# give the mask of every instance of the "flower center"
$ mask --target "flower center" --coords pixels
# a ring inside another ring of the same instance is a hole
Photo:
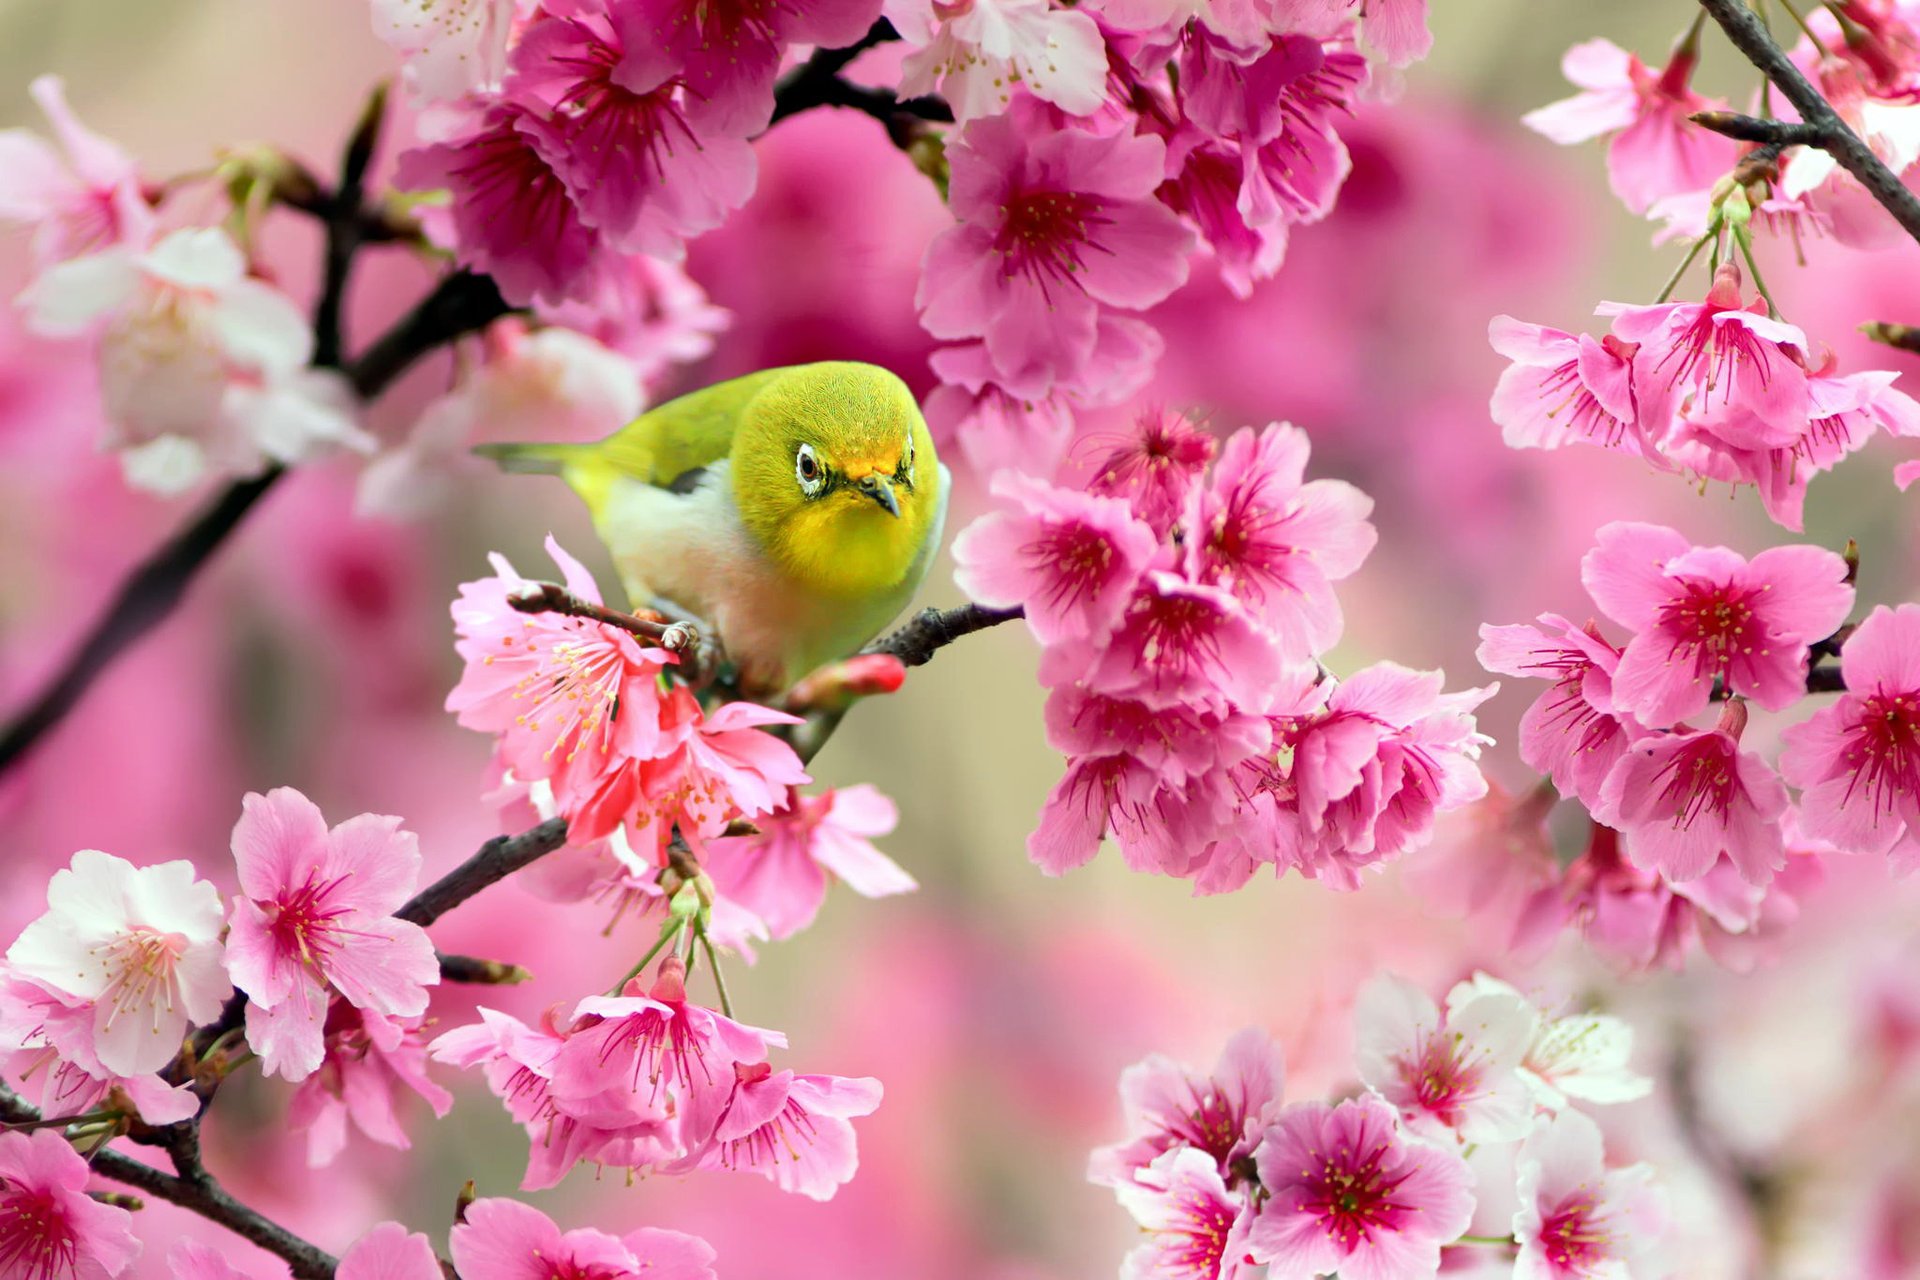
[[[309,873],[305,882],[264,908],[272,918],[271,931],[277,947],[284,953],[294,953],[308,966],[318,967],[333,953],[343,932],[336,924],[349,910],[329,903],[333,893],[344,881],[345,877],[322,881],[315,870]]]
[[[0,1181],[5,1196],[0,1201],[0,1273],[23,1280],[52,1280],[77,1274],[79,1255],[73,1229],[52,1195],[14,1183]]]
[[[517,682],[512,697],[532,700],[527,711],[516,717],[516,723],[533,733],[540,733],[544,724],[550,736],[542,758],[549,761],[564,748],[563,762],[572,763],[582,747],[598,736],[597,750],[602,754],[609,752],[626,665],[617,648],[603,638],[555,640],[546,650],[536,669]],[[540,654],[539,640],[528,640],[527,653]]]
[[[1113,558],[1113,547],[1107,539],[1096,531],[1079,524],[1047,529],[1022,549],[1025,555],[1051,569],[1041,596],[1055,609],[1076,607],[1095,595],[1109,577]]]
[[[1351,1148],[1342,1147],[1336,1156],[1325,1158],[1317,1172],[1309,1173],[1306,1191],[1300,1205],[1300,1210],[1320,1219],[1325,1229],[1349,1251],[1378,1231],[1396,1230],[1393,1216],[1408,1207],[1393,1200],[1393,1193],[1406,1177],[1387,1177],[1381,1163],[1389,1148],[1382,1144],[1357,1161]]]
[[[1671,811],[1675,828],[1690,828],[1697,818],[1708,811],[1724,816],[1728,811],[1737,783],[1734,771],[1731,744],[1720,734],[1701,734],[1697,742],[1678,750],[1654,777],[1661,786],[1660,803]]]
[[[1075,193],[1043,191],[1019,194],[1002,208],[1002,225],[992,247],[1002,258],[1002,279],[1024,276],[1047,297],[1056,285],[1072,282],[1073,275],[1082,270],[1081,251],[1098,249],[1091,239],[1090,228],[1104,224],[1099,199]]]
[[[1554,1266],[1587,1274],[1610,1259],[1612,1235],[1604,1226],[1604,1218],[1594,1213],[1595,1204],[1590,1197],[1578,1195],[1561,1204],[1541,1226],[1540,1246]]]
[[[1865,699],[1856,731],[1850,738],[1842,759],[1853,777],[1842,803],[1852,802],[1857,792],[1872,805],[1875,813],[1892,813],[1897,803],[1912,804],[1920,792],[1920,696],[1904,694],[1876,694]]]
[[[1660,625],[1676,637],[1671,653],[1675,656],[1691,658],[1702,672],[1724,675],[1738,656],[1767,656],[1766,638],[1752,605],[1752,592],[1729,585],[1687,580],[1681,597],[1662,606]]]
[[[164,933],[143,925],[93,949],[110,976],[99,1001],[108,1006],[107,1026],[123,1012],[149,1007],[157,1011],[162,1001],[169,1012],[174,1007],[175,965],[187,942],[180,934]]]

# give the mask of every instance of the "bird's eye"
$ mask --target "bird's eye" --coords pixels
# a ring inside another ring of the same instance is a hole
[[[796,477],[803,492],[810,497],[819,493],[824,485],[824,471],[812,447],[802,443],[796,454]]]

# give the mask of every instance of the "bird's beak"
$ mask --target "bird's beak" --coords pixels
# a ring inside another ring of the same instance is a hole
[[[892,516],[896,518],[900,517],[900,509],[891,478],[874,472],[860,479],[855,483],[860,492],[874,500]]]

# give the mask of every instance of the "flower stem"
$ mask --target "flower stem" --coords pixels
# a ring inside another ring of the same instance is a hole
[[[1751,248],[1751,235],[1743,228],[1735,228],[1734,238],[1752,274],[1754,285],[1768,305],[1770,316],[1775,319],[1782,319],[1782,313],[1765,283]]]
[[[1512,1236],[1494,1236],[1462,1235],[1452,1243],[1461,1244],[1497,1246],[1512,1246],[1517,1243]]]
[[[609,994],[617,996],[628,982],[639,976],[669,943],[680,937],[684,930],[684,920],[678,917],[671,917],[663,927],[660,937],[646,953],[614,986]]]
[[[1683,259],[1662,288],[1654,301],[1654,305],[1665,303],[1669,298],[1688,269],[1697,258],[1701,250],[1716,235],[1716,229],[1710,229],[1707,233],[1695,241]]]
[[[714,947],[704,928],[696,926],[698,941],[707,958],[723,1013],[730,1018],[734,1016],[729,994]]]

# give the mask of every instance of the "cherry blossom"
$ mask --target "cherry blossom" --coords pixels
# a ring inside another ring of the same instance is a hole
[[[877,1079],[775,1072],[762,1062],[735,1064],[733,1089],[713,1128],[710,1141],[697,1149],[682,1166],[759,1173],[784,1190],[819,1201],[830,1200],[854,1175],[859,1161],[851,1118],[871,1115],[881,1103],[882,1087]]]
[[[464,1221],[454,1226],[449,1239],[453,1262],[464,1280],[539,1280],[555,1276],[593,1276],[597,1280],[714,1280],[714,1250],[700,1239],[678,1232],[643,1227],[618,1237],[586,1227],[563,1233],[552,1220],[532,1207],[507,1199],[481,1198],[467,1206]]]
[[[1140,580],[1112,633],[1099,644],[1076,642],[1049,648],[1042,662],[1041,681],[1051,686],[1076,679],[1101,693],[1134,699],[1156,709],[1180,705],[1258,706],[1268,690],[1281,683],[1288,661],[1236,597],[1221,588],[1202,585],[1175,573],[1153,569]]]
[[[913,49],[902,65],[900,92],[904,98],[938,93],[952,106],[957,123],[1005,111],[1018,87],[1072,115],[1085,116],[1100,108],[1106,96],[1107,60],[1105,43],[1096,22],[1084,12],[1053,7],[1047,0],[962,0],[954,5],[928,0],[899,0],[886,6],[888,14]]]
[[[1611,678],[1614,705],[1650,726],[1668,725],[1705,709],[1717,684],[1770,710],[1783,709],[1804,695],[1809,644],[1837,631],[1854,601],[1846,564],[1839,555],[1809,545],[1775,547],[1749,561],[1724,547],[1695,547],[1672,528],[1620,521],[1600,528],[1595,547],[1582,561],[1582,582],[1605,614],[1637,634],[1626,644]]]
[[[325,1027],[330,989],[357,1008],[392,1017],[411,1018],[426,1012],[429,986],[439,981],[439,967],[430,941],[419,925],[393,918],[393,912],[412,894],[421,865],[417,839],[393,816],[361,815],[329,828],[316,805],[291,787],[247,796],[231,839],[242,891],[234,900],[227,958],[236,985],[247,994],[246,1037],[268,1073],[302,1081],[320,1067],[325,1057]]]
[[[189,1118],[200,1110],[200,1100],[187,1085],[171,1086],[156,1074],[118,1075],[100,1062],[95,1046],[93,1002],[55,990],[0,966],[0,1062],[12,1083],[39,1106],[43,1115],[80,1115],[99,1108],[130,1109],[148,1124],[168,1124]]]
[[[1149,1238],[1130,1252],[1122,1265],[1121,1280],[1234,1280],[1250,1272],[1246,1262],[1247,1205],[1230,1194],[1217,1167],[1201,1152],[1187,1146],[1165,1152],[1129,1182],[1116,1186],[1116,1195]]]
[[[1607,1014],[1576,1012],[1555,1017],[1541,1010],[1519,1068],[1520,1077],[1532,1088],[1536,1102],[1547,1109],[1560,1110],[1573,1098],[1585,1103],[1608,1104],[1637,1100],[1652,1091],[1653,1081],[1629,1068],[1633,1044],[1633,1028],[1621,1018]],[[1482,972],[1457,985],[1448,993],[1448,1017],[1487,994],[1522,999],[1521,993],[1511,985]]]
[[[373,32],[401,57],[407,86],[418,102],[432,102],[459,98],[469,91],[496,88],[504,71],[509,37],[519,4],[511,0],[371,0]]]
[[[396,1106],[401,1085],[425,1100],[436,1116],[445,1116],[452,1106],[452,1096],[426,1075],[427,1049],[420,1020],[397,1020],[340,1000],[329,1007],[324,1032],[325,1056],[319,1069],[300,1083],[287,1110],[289,1128],[306,1133],[308,1165],[317,1168],[331,1164],[345,1147],[349,1122],[370,1140],[398,1149],[409,1150],[411,1143]]]
[[[711,840],[704,867],[722,893],[762,919],[775,939],[788,937],[811,923],[823,901],[830,876],[865,897],[880,897],[912,891],[917,885],[910,875],[872,845],[871,838],[891,833],[899,819],[896,805],[872,787],[862,784],[807,797],[793,792],[784,808],[755,820],[760,834]]]
[[[1633,739],[1641,735],[1641,726],[1615,709],[1611,681],[1621,653],[1590,626],[1583,628],[1556,614],[1541,614],[1536,624],[1483,625],[1476,657],[1487,670],[1514,676],[1551,679],[1554,684],[1530,705],[1520,724],[1520,753],[1526,763],[1549,774],[1562,794],[1576,796],[1590,805],[1596,803],[1604,780]]]
[[[773,109],[773,84],[786,44],[797,44],[836,48],[856,43],[880,15],[881,0],[779,0],[744,8],[703,3],[699,0],[634,0],[613,9],[629,47],[657,46],[662,60],[685,69],[688,96],[713,111],[723,127],[749,135],[765,128]]]
[[[8,1275],[30,1280],[73,1277],[77,1280],[107,1280],[125,1273],[142,1248],[131,1231],[131,1215],[126,1209],[95,1202],[87,1193],[91,1176],[88,1164],[56,1130],[42,1129],[28,1133],[0,1132],[0,1263]]]
[[[1601,1134],[1591,1119],[1569,1109],[1540,1127],[1521,1147],[1517,1165],[1520,1206],[1512,1228],[1520,1249],[1514,1274],[1518,1280],[1633,1280],[1667,1273],[1656,1261],[1659,1242],[1668,1225],[1664,1199],[1652,1182],[1652,1169],[1646,1164],[1611,1170],[1604,1165]]]
[[[1651,386],[1636,379],[1634,357],[1638,347],[1610,334],[1599,339],[1520,321],[1502,314],[1489,323],[1489,339],[1495,351],[1513,362],[1496,383],[1492,401],[1493,420],[1503,428],[1503,440],[1513,448],[1556,448],[1573,443],[1587,443],[1660,462],[1658,434],[1664,432],[1671,415],[1663,384],[1654,379]]]
[[[1895,864],[1907,869],[1920,862],[1920,665],[1920,605],[1905,604],[1892,608],[1879,606],[1849,635],[1841,652],[1841,672],[1847,689],[1834,704],[1785,729],[1781,769],[1787,781],[1802,790],[1799,813],[1803,832],[1844,852],[1881,854],[1891,851]]]
[[[1519,995],[1491,990],[1449,1006],[1445,1016],[1424,992],[1392,974],[1380,974],[1363,988],[1355,1005],[1356,1067],[1361,1080],[1399,1111],[1402,1122],[1414,1133],[1471,1143],[1512,1141],[1524,1137],[1531,1125],[1533,1109],[1530,1093],[1517,1071],[1536,1030],[1537,1014]]]
[[[156,221],[145,196],[138,166],[119,146],[84,127],[67,106],[62,79],[49,75],[36,78],[28,89],[49,122],[60,145],[58,150],[25,129],[0,130],[0,220],[34,227],[33,254],[42,266],[119,247],[138,252],[148,246]]]
[[[1339,1103],[1302,1102],[1288,1106],[1268,1129],[1255,1155],[1261,1183],[1270,1196],[1254,1217],[1249,1236],[1250,1251],[1275,1280],[1301,1280],[1338,1271],[1346,1280],[1409,1280],[1436,1275],[1442,1246],[1466,1231],[1473,1205],[1468,1168],[1456,1153],[1408,1139],[1397,1130],[1392,1107],[1369,1096]]]
[[[1121,432],[1088,437],[1085,443],[1099,448],[1091,459],[1093,474],[1086,486],[1089,493],[1124,499],[1138,519],[1149,525],[1157,536],[1165,539],[1186,512],[1191,496],[1219,448],[1214,437],[1186,415],[1159,407],[1150,407],[1135,414]]]
[[[177,860],[138,869],[123,859],[96,850],[82,850],[47,885],[48,912],[26,926],[7,951],[7,961],[16,972],[91,1008],[94,1053],[106,1071],[129,1077],[158,1071],[173,1060],[188,1024],[213,1021],[230,992],[219,935],[224,923],[216,889],[195,877],[192,863]]]
[[[358,1240],[343,1254],[335,1273],[338,1280],[443,1280],[444,1273],[425,1234],[409,1233],[400,1223],[384,1222],[375,1226]]]
[[[1285,1077],[1284,1063],[1272,1039],[1260,1028],[1246,1028],[1232,1036],[1211,1072],[1202,1073],[1158,1054],[1127,1068],[1120,1077],[1120,1092],[1129,1140],[1093,1152],[1088,1175],[1095,1182],[1122,1188],[1171,1151],[1193,1150],[1208,1158],[1222,1175],[1253,1151],[1267,1125],[1277,1116]]]

